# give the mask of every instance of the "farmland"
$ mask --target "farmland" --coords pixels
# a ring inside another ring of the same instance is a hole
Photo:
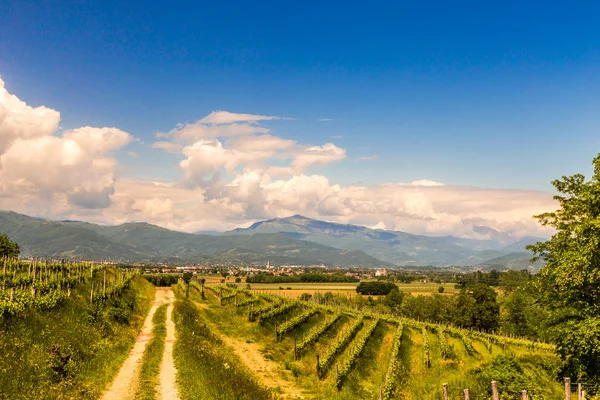
[[[180,276],[173,286],[155,288],[136,271],[84,262],[73,263],[36,260],[26,262],[10,259],[3,270],[1,340],[2,368],[0,394],[2,398],[172,399],[270,399],[273,395],[283,398],[338,399],[437,399],[441,397],[443,383],[447,383],[450,399],[459,398],[467,387],[474,399],[490,396],[490,380],[503,378],[507,364],[514,376],[498,389],[504,396],[511,396],[525,389],[535,398],[560,398],[562,386],[555,380],[560,361],[553,346],[542,342],[495,335],[391,315],[385,308],[355,308],[349,305],[367,297],[356,293],[357,283],[300,283],[235,285],[222,283],[218,276]],[[431,283],[396,284],[402,292],[417,295],[438,294],[439,284]],[[453,285],[445,284],[443,296],[457,292]],[[330,293],[324,296],[305,296],[299,301],[300,293]]]
[[[303,293],[324,293],[329,291],[340,294],[351,295],[355,295],[358,282],[320,283],[305,283],[291,282],[289,283],[254,283],[250,284],[251,290],[259,290],[266,291],[283,296],[297,298]],[[417,282],[411,283],[397,283],[399,290],[414,295],[431,295],[437,293],[440,286],[444,287],[444,294],[454,294],[459,292],[452,283],[445,283],[441,284],[430,282],[427,283]],[[219,275],[197,275],[198,279],[204,278],[207,283],[220,284],[223,278]],[[232,283],[234,279],[228,278],[226,283]],[[238,283],[238,286],[244,286],[246,283]]]
[[[560,395],[560,385],[554,383],[551,373],[552,366],[559,362],[550,345],[491,335],[405,319],[397,319],[389,316],[357,312],[353,310],[312,304],[257,291],[239,291],[215,285],[194,285],[190,296],[207,325],[222,338],[224,343],[238,344],[245,343],[246,350],[242,356],[249,359],[246,366],[260,377],[264,368],[255,366],[267,364],[272,377],[262,383],[284,396],[295,397],[300,390],[302,397],[322,399],[378,398],[380,387],[386,398],[414,398],[435,399],[441,398],[441,382],[448,382],[452,394],[462,393],[464,388],[470,388],[473,396],[488,395],[489,385],[482,372],[493,369],[494,362],[503,357],[527,365],[528,369],[523,376],[521,390],[526,389],[532,394],[552,398]]]

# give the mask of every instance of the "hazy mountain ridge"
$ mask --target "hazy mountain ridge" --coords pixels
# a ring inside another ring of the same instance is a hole
[[[404,232],[373,229],[360,226],[325,222],[296,215],[286,218],[279,218],[257,222],[246,228],[240,228],[224,233],[226,234],[281,233],[297,239],[307,240],[342,249],[357,249],[381,260],[399,265],[448,264],[469,266],[483,264],[496,258],[513,254],[513,258],[520,256],[522,258],[526,251],[524,246],[544,239],[531,237],[519,238],[508,233],[500,232],[488,227],[478,226],[474,227],[474,233],[487,235],[492,238],[483,240],[462,238],[451,236],[430,236],[410,234]]]
[[[24,255],[63,257],[75,257],[129,261],[209,262],[216,263],[244,264],[248,263],[282,265],[280,264],[345,266],[350,267],[388,267],[392,265],[376,259],[358,250],[342,250],[311,242],[294,239],[282,234],[228,235],[199,235],[174,231],[146,223],[128,223],[116,226],[105,226],[79,221],[51,221],[32,217],[12,212],[0,211],[0,232],[8,235],[20,244]]]
[[[373,229],[360,226],[339,224],[311,219],[297,215],[290,217],[257,222],[246,228],[240,228],[217,234],[193,234],[174,231],[144,222],[128,223],[115,226],[106,226],[80,221],[51,221],[10,212],[0,212],[0,232],[8,234],[21,244],[25,255],[46,255],[60,257],[77,257],[134,261],[157,261],[180,262],[189,261],[238,264],[250,263],[279,265],[284,264],[309,265],[321,264],[357,267],[442,265],[475,266],[519,269],[531,267],[531,255],[523,247],[542,239],[531,237],[513,238],[500,234],[500,238],[482,240],[443,236],[436,237]],[[532,267],[536,269],[542,264],[538,263]],[[484,227],[479,229],[488,232]]]

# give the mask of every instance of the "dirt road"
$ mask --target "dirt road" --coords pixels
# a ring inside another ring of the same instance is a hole
[[[173,293],[172,290],[169,294],[170,298],[170,303],[167,309],[166,330],[166,341],[160,371],[160,390],[159,395],[161,400],[175,400],[179,399],[177,386],[176,383],[176,370],[173,358],[173,347],[175,340],[175,326],[172,319],[173,303]]]
[[[139,382],[139,375],[143,354],[147,344],[152,339],[152,319],[157,308],[162,305],[171,302],[174,294],[170,288],[157,288],[154,302],[133,347],[124,363],[122,365],[117,375],[106,392],[102,396],[101,400],[125,400],[134,399]]]

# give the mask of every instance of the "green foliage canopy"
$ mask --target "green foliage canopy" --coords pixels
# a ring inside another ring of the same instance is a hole
[[[393,289],[397,289],[397,287],[394,283],[383,281],[371,281],[367,282],[362,282],[356,287],[356,292],[365,295],[386,295],[390,293]]]
[[[588,182],[582,174],[566,176],[552,182],[559,194],[553,197],[559,202],[560,209],[534,216],[544,226],[552,227],[557,231],[550,240],[526,247],[535,253],[535,260],[541,257],[545,262],[545,267],[539,273],[539,292],[541,301],[552,310],[558,318],[555,322],[555,339],[558,351],[566,362],[566,373],[584,378],[600,381],[600,351],[598,347],[600,340],[600,264],[600,154],[593,160],[594,172],[592,177]]]
[[[20,247],[15,241],[11,240],[8,236],[4,234],[0,234],[0,257],[17,257],[20,253]]]

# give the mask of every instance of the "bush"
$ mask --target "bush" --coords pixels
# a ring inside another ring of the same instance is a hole
[[[356,287],[356,292],[365,295],[386,295],[390,293],[393,289],[398,287],[394,283],[383,281],[374,281],[372,282],[362,282]]]

